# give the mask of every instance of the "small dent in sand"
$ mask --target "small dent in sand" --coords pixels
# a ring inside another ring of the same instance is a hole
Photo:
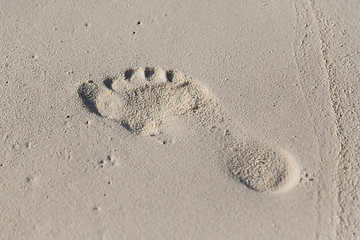
[[[120,166],[120,163],[117,157],[113,154],[109,154],[105,160],[100,160],[99,163],[100,167],[103,168],[106,166],[113,166],[117,167]]]

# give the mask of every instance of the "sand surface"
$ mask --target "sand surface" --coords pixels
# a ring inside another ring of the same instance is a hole
[[[359,1],[311,0],[287,1],[202,1],[129,0],[121,1],[20,1],[1,0],[0,5],[0,225],[0,239],[358,239],[360,235],[360,91],[360,5]]]

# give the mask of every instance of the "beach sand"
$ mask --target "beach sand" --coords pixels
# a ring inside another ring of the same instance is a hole
[[[360,131],[359,127],[360,105],[360,5],[356,1],[314,0],[286,1],[207,1],[141,0],[123,1],[17,1],[3,0],[0,4],[0,190],[0,239],[358,239],[360,235]]]

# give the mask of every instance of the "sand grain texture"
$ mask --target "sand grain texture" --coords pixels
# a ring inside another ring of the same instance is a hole
[[[0,239],[358,239],[360,232],[359,197],[359,60],[359,5],[354,1],[199,1],[71,1],[24,2],[3,0],[0,4],[0,189]]]

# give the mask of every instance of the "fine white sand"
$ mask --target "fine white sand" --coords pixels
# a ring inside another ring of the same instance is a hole
[[[360,109],[360,5],[357,1],[313,0],[287,1],[172,1],[157,0],[105,1],[18,1],[2,0],[0,4],[0,114],[0,239],[358,239],[360,235]]]

